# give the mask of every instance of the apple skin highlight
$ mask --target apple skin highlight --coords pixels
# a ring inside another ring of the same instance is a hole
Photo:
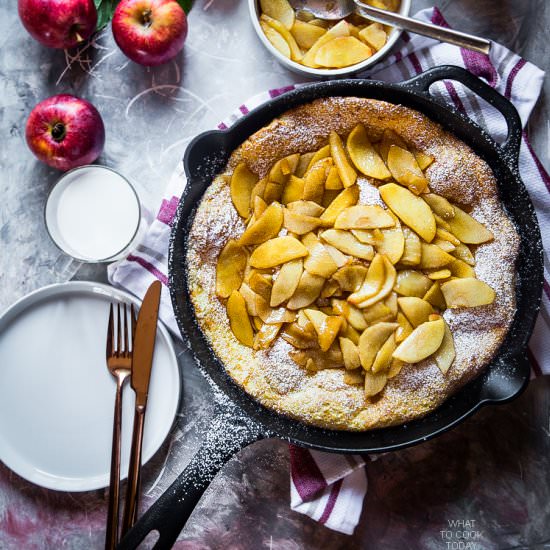
[[[64,94],[51,97],[41,102],[32,110],[27,121],[26,130],[26,138],[28,146],[38,159],[53,167],[63,171],[94,162],[102,152],[105,141],[105,129],[101,116],[95,107],[87,101],[68,94]]]
[[[163,64],[171,60],[182,50],[187,34],[187,19],[184,11],[176,0],[121,0],[115,11],[112,22],[113,35],[117,44],[126,56],[136,63],[147,66],[154,66]]]
[[[18,0],[18,7],[19,15],[23,25],[32,37],[45,46],[60,49],[68,49],[78,45],[90,37],[96,28],[97,20],[97,12],[93,0]]]

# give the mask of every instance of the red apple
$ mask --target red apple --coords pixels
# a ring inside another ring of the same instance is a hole
[[[44,45],[49,47],[62,49],[74,47],[91,36],[95,29],[97,22],[97,12],[93,0],[18,0],[19,15],[24,26],[31,36]]]
[[[185,13],[176,0],[121,0],[117,6],[113,15],[112,26],[115,41],[127,57],[140,64],[148,66],[160,65],[174,58],[182,49],[187,33],[187,21]]]
[[[102,152],[105,140],[105,131],[102,119],[96,108],[88,101],[66,94],[51,97],[41,102],[32,110],[27,121],[26,130],[26,138],[29,147],[38,159],[53,167],[65,171],[86,164],[93,163]]]

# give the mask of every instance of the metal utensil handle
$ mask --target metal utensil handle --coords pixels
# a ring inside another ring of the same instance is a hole
[[[132,443],[131,454],[129,464],[128,481],[122,527],[122,536],[131,528],[134,523],[139,500],[139,485],[141,465],[142,448],[145,413],[145,408],[136,408],[134,416]]]
[[[461,67],[450,65],[443,65],[429,70],[401,84],[408,89],[430,95],[430,87],[433,83],[443,80],[456,80],[485,100],[502,114],[507,124],[508,133],[505,141],[499,146],[509,158],[514,160],[516,171],[519,158],[523,127],[518,111],[511,102],[479,78]]]
[[[357,7],[357,12],[364,17],[380,23],[393,26],[407,30],[411,32],[425,36],[444,42],[449,43],[475,51],[486,54],[490,53],[491,43],[489,40],[459,31],[424,22],[392,12],[375,8],[364,3],[359,0],[354,0]]]
[[[265,437],[259,428],[243,423],[236,423],[234,418],[226,414],[221,414],[211,423],[213,427],[206,437],[205,441],[186,468],[163,494],[136,523],[121,540],[117,550],[128,550],[137,548],[150,532],[158,531],[159,537],[153,548],[157,550],[166,550],[171,549],[189,517],[211,481],[222,467],[237,452],[249,444]]]
[[[119,497],[120,491],[120,465],[121,443],[122,402],[122,391],[125,378],[119,375],[117,379],[113,426],[112,447],[110,478],[110,485],[105,547],[108,550],[114,549],[118,540]]]

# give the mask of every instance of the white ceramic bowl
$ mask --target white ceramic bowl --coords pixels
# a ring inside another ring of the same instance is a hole
[[[390,34],[386,45],[372,56],[361,63],[338,69],[319,69],[307,67],[289,59],[280,53],[269,41],[265,35],[259,23],[260,11],[259,4],[259,0],[248,0],[250,17],[255,30],[260,40],[267,50],[283,65],[294,72],[310,77],[322,78],[339,77],[346,77],[361,72],[374,65],[386,56],[393,47],[402,31],[394,27]],[[402,15],[409,15],[411,7],[411,0],[401,0],[401,4],[399,12]]]

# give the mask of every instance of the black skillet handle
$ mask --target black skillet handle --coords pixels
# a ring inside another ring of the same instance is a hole
[[[502,114],[506,121],[508,128],[508,134],[504,143],[500,145],[506,155],[517,164],[519,156],[522,134],[522,123],[518,112],[512,103],[486,83],[468,71],[460,67],[451,65],[443,65],[429,70],[402,83],[407,88],[428,95],[430,86],[434,83],[443,80],[454,80],[458,81],[485,100]]]
[[[136,549],[151,532],[158,531],[159,537],[154,547],[155,550],[167,550],[172,548],[185,524],[209,484],[225,463],[235,454],[247,445],[264,437],[260,428],[248,421],[237,422],[234,415],[223,413],[213,419],[210,429],[202,445],[186,468],[172,484],[138,521],[135,525],[124,537],[117,548],[121,550]]]

